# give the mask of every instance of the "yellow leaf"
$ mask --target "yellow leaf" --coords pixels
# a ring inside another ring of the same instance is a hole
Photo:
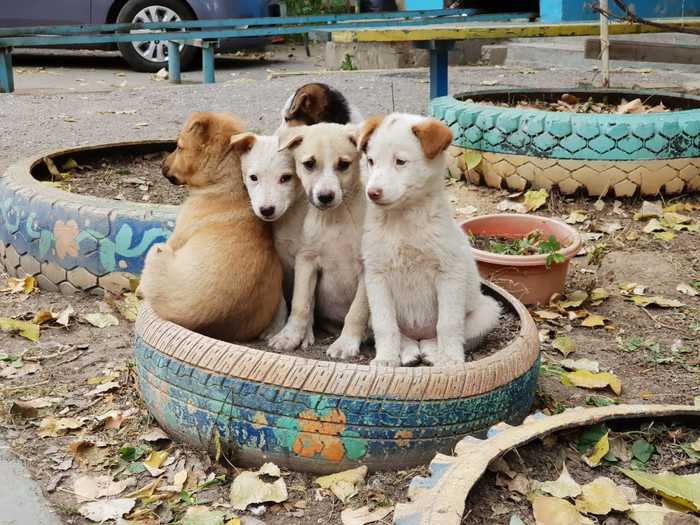
[[[57,318],[51,311],[42,309],[36,312],[31,322],[38,325],[44,324],[48,322],[52,321]]]
[[[49,157],[44,157],[44,162],[52,178],[52,181],[61,181],[67,179],[71,174],[67,172],[60,172],[56,166],[53,160]]]
[[[538,190],[531,190],[526,192],[524,196],[524,203],[526,208],[528,212],[536,210],[540,208],[545,204],[547,199],[549,195],[548,191],[544,189]]]
[[[152,451],[143,463],[151,469],[155,470],[160,468],[163,463],[167,458],[169,454],[167,451]]]
[[[693,512],[700,512],[700,474],[678,475],[671,472],[664,472],[660,474],[653,474],[645,472],[620,469],[622,473],[633,480],[641,486],[664,498],[673,502]]]
[[[357,494],[358,490],[357,486],[363,482],[367,473],[367,466],[362,466],[357,468],[317,478],[316,483],[322,488],[330,489],[343,503],[347,502],[351,497]]]
[[[42,437],[56,437],[81,428],[84,424],[84,420],[75,418],[58,418],[51,416],[43,419],[40,423],[38,434]]]
[[[608,319],[598,314],[593,314],[589,313],[587,317],[582,321],[581,326],[593,328],[596,327],[601,327],[605,326],[605,321]]]
[[[678,224],[686,224],[692,221],[691,217],[672,212],[667,212],[663,214],[661,221],[663,225],[672,226]]]
[[[585,291],[577,290],[565,296],[565,300],[559,301],[559,306],[565,309],[572,308],[576,308],[582,305],[585,300],[588,299],[588,295]]]
[[[552,343],[553,348],[558,350],[566,357],[571,353],[575,351],[575,343],[570,337],[566,336],[558,336]]]
[[[602,301],[606,299],[610,296],[609,292],[604,288],[597,288],[593,290],[592,289],[590,296],[591,301]]]
[[[699,452],[700,452],[700,438],[698,438],[695,442],[691,444],[691,448],[696,451]]]
[[[678,308],[686,305],[678,300],[666,298],[661,296],[642,296],[640,295],[625,299],[632,302],[638,306],[645,307],[650,305],[654,305],[665,308]]]
[[[533,512],[535,519],[536,525],[593,525],[592,521],[579,513],[572,504],[562,499],[548,496],[536,496],[533,502]]]
[[[113,315],[109,313],[89,313],[84,315],[84,319],[89,323],[94,326],[98,328],[103,328],[111,326],[115,326],[119,324],[118,319]]]
[[[482,161],[482,155],[480,151],[476,150],[469,149],[465,149],[463,156],[466,165],[468,170],[472,170],[478,167]]]
[[[589,514],[606,515],[613,510],[622,512],[630,509],[629,501],[624,491],[609,478],[599,477],[582,487],[582,495],[576,501],[576,508],[581,512]],[[607,445],[607,433],[604,437]]]
[[[616,395],[620,395],[621,391],[621,382],[615,375],[609,372],[605,372],[595,373],[583,370],[576,370],[578,371],[568,372],[562,375],[562,383],[575,386],[593,389],[602,389],[609,386]]]
[[[570,475],[564,463],[562,468],[562,472],[557,480],[544,482],[539,486],[539,490],[559,498],[573,498],[581,494],[581,487]]]
[[[662,232],[654,233],[654,238],[660,240],[669,242],[675,239],[678,235],[673,232],[667,231]]]
[[[667,520],[666,516],[671,514],[682,518],[683,514],[664,507],[646,503],[643,504],[633,504],[627,514],[627,516],[638,525],[672,525],[673,520]],[[676,522],[679,525],[686,522],[680,520]]]
[[[586,211],[580,210],[573,210],[565,220],[566,223],[570,224],[574,224],[583,223],[588,217],[585,212]]]
[[[665,231],[666,227],[660,223],[657,219],[651,219],[643,229],[643,233],[651,233],[661,231]]]
[[[9,278],[7,282],[7,287],[1,290],[2,292],[32,294],[37,288],[37,281],[32,275],[25,275],[24,277],[18,278]]]
[[[233,517],[226,521],[224,525],[241,525],[242,523],[240,518],[238,517]]]
[[[609,444],[608,433],[605,433],[595,445],[592,451],[588,456],[584,456],[583,458],[587,465],[591,467],[595,467],[599,465],[603,458],[608,454],[609,450]]]
[[[557,319],[561,317],[561,314],[548,310],[537,310],[534,312],[539,318],[549,320]]]
[[[40,336],[40,329],[39,325],[31,322],[18,320],[7,318],[0,318],[0,330],[5,331],[18,331],[19,335],[33,342],[38,341]]]

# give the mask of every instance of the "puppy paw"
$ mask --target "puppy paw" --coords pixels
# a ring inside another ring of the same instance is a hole
[[[380,359],[376,358],[371,361],[369,365],[372,367],[391,367],[393,368],[402,366],[400,359]]]
[[[313,330],[313,325],[309,324],[306,329],[304,336],[301,342],[301,348],[306,349],[311,346],[313,346],[315,342],[315,338]]]
[[[404,366],[410,366],[418,364],[421,359],[421,355],[419,343],[406,337],[402,337],[401,344],[401,364]]]
[[[355,338],[347,336],[341,336],[333,342],[326,352],[328,356],[335,359],[348,359],[357,356],[360,351],[360,346],[361,342]]]
[[[276,335],[269,339],[269,345],[275,350],[281,352],[289,352],[298,348],[303,342],[307,342],[304,331],[288,324],[285,328]]]

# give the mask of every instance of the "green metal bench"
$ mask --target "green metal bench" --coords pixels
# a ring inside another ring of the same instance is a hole
[[[342,15],[328,15],[293,17],[273,17],[217,20],[199,20],[161,23],[26,27],[22,28],[0,28],[0,92],[12,92],[14,88],[12,69],[12,48],[107,44],[160,40],[168,40],[168,68],[171,81],[180,82],[181,75],[178,49],[180,45],[194,45],[202,49],[203,83],[215,82],[214,53],[219,41],[223,39],[241,37],[264,37],[322,32],[354,31],[378,28],[412,28],[426,26],[471,24],[533,17],[531,13],[491,14],[480,14],[474,9],[454,10],[444,10],[412,11]],[[446,94],[447,64],[447,46],[437,45],[430,53],[436,57],[431,62],[431,69],[437,70],[431,78],[445,79],[440,85],[439,94]]]

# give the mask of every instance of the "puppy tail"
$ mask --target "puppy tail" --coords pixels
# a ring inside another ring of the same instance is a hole
[[[501,312],[501,307],[496,300],[488,296],[482,295],[481,300],[477,306],[468,314],[465,320],[465,334],[464,345],[465,351],[473,350],[481,344],[486,335],[494,329],[498,323]]]

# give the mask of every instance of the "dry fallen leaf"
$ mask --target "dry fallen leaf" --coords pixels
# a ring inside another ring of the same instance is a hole
[[[592,521],[579,513],[575,507],[570,503],[563,499],[547,496],[536,496],[533,501],[533,512],[535,519],[536,525],[593,525]]]
[[[37,417],[40,409],[52,407],[56,398],[42,398],[44,397],[26,401],[22,400],[17,400],[13,402],[10,408],[10,414],[13,416],[29,419]]]
[[[552,343],[553,348],[559,350],[565,357],[575,351],[575,344],[573,340],[568,336],[558,336]]]
[[[686,283],[679,283],[676,288],[676,290],[684,294],[692,297],[697,296],[700,292],[693,287]]]
[[[56,437],[60,435],[64,435],[72,431],[77,430],[84,426],[85,422],[84,418],[58,418],[50,416],[43,419],[40,423],[38,434],[42,437]]]
[[[581,326],[592,328],[599,327],[604,327],[607,319],[606,317],[596,314],[589,313],[587,317],[582,321]]]
[[[286,485],[284,481],[281,477],[281,473],[278,467],[272,463],[265,463],[257,472],[243,471],[234,480],[230,489],[230,500],[233,508],[237,510],[245,510],[248,505],[253,504],[269,502],[274,502],[279,503],[288,499],[288,495]],[[276,478],[274,482],[267,482],[262,479],[263,474],[264,475]]]
[[[696,525],[700,524],[700,520],[690,516],[662,506],[645,503],[632,505],[630,509],[627,513],[627,516],[638,525]],[[683,518],[675,522],[674,517]]]
[[[584,210],[575,210],[570,213],[568,217],[566,217],[565,222],[569,224],[577,224],[585,222],[588,218]]]
[[[542,319],[548,320],[552,320],[562,318],[561,314],[554,312],[550,310],[537,310],[534,312],[536,316]]]
[[[639,212],[635,213],[634,220],[643,220],[653,218],[660,218],[663,214],[664,211],[660,203],[657,202],[643,201],[641,208]]]
[[[22,377],[33,374],[41,370],[43,368],[37,363],[24,363],[20,362],[20,366],[14,366],[12,365],[4,367],[5,368],[0,367],[0,378],[15,378]]]
[[[136,503],[134,499],[125,499],[120,499],[97,501],[85,504],[77,510],[80,514],[94,522],[103,522],[109,520],[116,520],[132,510]]]
[[[69,452],[75,460],[75,463],[86,467],[99,465],[105,462],[111,454],[111,451],[106,447],[97,447],[92,440],[79,439],[69,444],[68,448]]]
[[[565,309],[574,308],[578,308],[588,299],[588,295],[585,291],[581,290],[577,290],[565,295],[564,299],[559,301],[558,306]]]
[[[364,525],[377,522],[382,520],[393,511],[393,507],[380,507],[376,508],[371,511],[368,506],[355,509],[346,509],[341,512],[341,519],[342,525]]]
[[[150,452],[147,458],[143,462],[143,464],[152,476],[159,476],[162,472],[160,468],[168,457],[169,453],[166,451],[154,451],[156,450]]]
[[[609,446],[608,433],[605,433],[597,442],[588,456],[583,456],[584,461],[587,465],[591,467],[595,467],[599,465],[603,458],[608,454],[609,450]]]
[[[229,525],[224,523],[225,513],[218,510],[213,510],[201,505],[187,507],[187,510],[179,523],[181,525]]]
[[[658,219],[651,219],[645,226],[642,231],[645,233],[661,232],[666,231],[666,227],[660,223]]]
[[[547,481],[540,484],[539,490],[558,498],[574,498],[580,494],[581,494],[581,487],[570,475],[565,464],[563,464],[562,471],[558,479],[554,481]]]
[[[362,466],[357,468],[317,478],[315,481],[321,488],[330,489],[338,499],[345,503],[358,492],[358,485],[364,482],[368,470],[366,466]]]
[[[38,341],[40,336],[40,327],[35,323],[8,318],[0,318],[0,330],[5,331],[12,331],[10,332],[18,331],[19,335],[33,342]]]
[[[19,278],[10,277],[7,281],[7,286],[0,290],[0,292],[19,293],[30,294],[38,289],[37,281],[32,275],[26,275]]]
[[[541,189],[539,190],[533,190],[527,191],[524,195],[524,202],[525,207],[528,212],[535,211],[543,206],[546,202],[549,195],[548,191],[545,189]]]
[[[606,515],[613,510],[622,512],[629,509],[630,505],[625,492],[610,479],[605,477],[599,477],[582,487],[582,494],[576,501],[576,507],[580,512],[588,514]],[[607,433],[605,437],[607,443]]]
[[[586,388],[597,389],[605,388],[609,386],[615,394],[620,395],[621,391],[621,383],[618,377],[609,372],[593,373],[582,369],[577,371],[569,372],[562,375],[562,383]]]
[[[522,203],[515,202],[511,200],[506,199],[501,201],[495,206],[498,211],[512,211],[518,213],[527,213],[527,207]]]
[[[607,299],[610,295],[608,291],[604,288],[597,288],[592,290],[590,294],[590,298],[593,303],[599,303]]]
[[[478,167],[482,161],[482,155],[480,151],[476,150],[469,149],[465,149],[463,155],[464,160],[468,170],[472,170]]]
[[[89,323],[94,326],[98,328],[103,328],[111,326],[117,326],[119,323],[118,319],[113,315],[108,313],[91,313],[83,315],[83,318]]]
[[[619,469],[623,474],[630,478],[643,487],[680,506],[693,512],[700,512],[700,474],[678,475],[671,472],[665,472],[658,474],[653,474],[641,471],[634,471],[626,469]]]
[[[653,305],[665,308],[678,308],[686,306],[685,304],[677,300],[658,296],[642,296],[640,295],[627,298],[625,299],[632,302],[638,306],[645,307]]]
[[[585,358],[581,358],[576,360],[572,359],[564,359],[559,362],[560,365],[570,370],[584,370],[595,373],[599,373],[599,362]]]
[[[107,475],[95,477],[87,476],[82,476],[76,479],[73,485],[73,491],[81,501],[89,501],[98,499],[104,497],[120,495],[126,488],[135,484],[134,478],[128,478],[117,482],[113,481],[112,477]]]

